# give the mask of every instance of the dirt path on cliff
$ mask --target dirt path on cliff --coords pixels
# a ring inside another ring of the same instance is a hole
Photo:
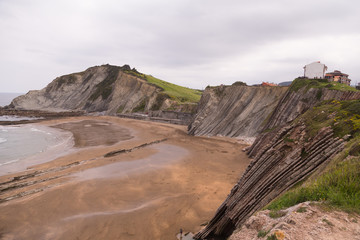
[[[5,239],[174,239],[179,229],[195,232],[212,217],[217,208],[225,198],[250,161],[241,150],[245,146],[232,139],[220,138],[190,137],[186,133],[186,127],[111,117],[77,117],[50,121],[41,123],[50,126],[56,126],[74,132],[77,149],[66,156],[60,157],[50,162],[35,166],[25,172],[0,177],[0,236]],[[121,133],[119,137],[115,133]]]

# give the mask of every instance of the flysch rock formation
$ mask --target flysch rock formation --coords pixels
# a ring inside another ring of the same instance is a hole
[[[343,150],[346,139],[340,139],[333,136],[333,130],[329,127],[321,129],[314,138],[308,138],[305,124],[301,122],[292,121],[307,110],[323,100],[335,99],[340,100],[345,100],[360,99],[360,93],[356,92],[338,91],[326,89],[314,89],[305,87],[295,91],[289,89],[278,104],[264,128],[266,131],[259,135],[254,143],[248,152],[254,159],[250,164],[245,172],[221,206],[217,210],[215,215],[204,229],[195,235],[195,239],[226,239],[235,229],[240,227],[250,216],[263,207],[276,197],[293,186],[300,181],[304,179],[320,167],[325,166],[338,153]]]
[[[350,91],[344,91],[330,90],[326,88],[313,88],[307,89],[307,87],[303,87],[297,91],[290,89],[284,95],[274,110],[269,120],[264,127],[265,132],[258,136],[255,141],[251,146],[248,151],[248,156],[254,158],[264,145],[265,145],[273,138],[277,131],[270,131],[280,127],[284,126],[290,123],[294,120],[299,116],[320,102],[328,100],[335,100],[339,101],[348,100],[360,99],[360,92]]]
[[[65,111],[105,112],[107,114],[113,114],[119,112],[130,112],[141,104],[145,104],[144,110],[148,110],[155,104],[157,96],[161,89],[136,76],[128,73],[132,70],[127,64],[122,67],[108,65],[102,65],[89,68],[83,72],[71,74],[59,77],[54,80],[44,89],[31,91],[24,95],[15,98],[9,106],[16,109],[33,110],[40,110],[56,112]]]
[[[197,113],[194,120],[189,127],[189,134],[199,136],[199,135],[236,137],[246,139],[252,139],[262,130],[265,124],[266,120],[275,108],[279,101],[286,91],[288,87],[271,87],[249,86],[240,86],[235,84],[231,86],[207,87],[204,92],[198,105]]]
[[[258,155],[250,164],[238,183],[234,186],[227,198],[217,211],[215,215],[206,227],[194,237],[197,239],[226,239],[235,229],[239,227],[253,214],[258,210],[262,208],[277,196],[305,178],[323,164],[330,160],[333,156],[343,150],[345,140],[333,137],[332,129],[328,128],[323,129],[312,139],[305,140],[305,126],[300,124],[283,127],[272,140]],[[293,141],[286,141],[285,135]]]

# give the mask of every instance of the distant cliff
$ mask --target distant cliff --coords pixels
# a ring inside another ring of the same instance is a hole
[[[347,91],[353,89],[336,89],[337,86],[316,80],[299,80],[295,81],[279,102],[264,126],[265,130],[258,137],[248,152],[254,158],[241,178],[231,191],[227,198],[219,208],[207,226],[194,237],[198,239],[226,239],[235,229],[240,227],[253,213],[262,208],[275,198],[320,168],[324,168],[337,154],[342,152],[349,139],[354,139],[350,143],[354,146],[360,142],[358,117],[360,102],[353,99],[360,99],[360,91]]]
[[[53,111],[63,111],[72,110],[90,112],[103,112],[107,114],[121,113],[142,112],[165,109],[192,111],[196,108],[196,94],[201,95],[194,90],[188,89],[165,82],[148,75],[140,73],[135,69],[131,69],[127,64],[122,67],[107,65],[102,65],[89,68],[82,72],[61,76],[52,81],[48,86],[41,90],[31,91],[24,95],[18,97],[13,100],[10,106],[16,109]],[[169,88],[174,95],[168,94],[165,88]],[[185,91],[185,97],[180,98],[183,93],[180,91]],[[186,96],[192,96],[189,102]]]
[[[231,86],[207,87],[205,90],[199,103],[197,113],[193,122],[189,127],[189,134],[194,135],[208,135],[212,136],[219,135],[231,137],[252,138],[256,136],[264,128],[268,118],[275,108],[279,101],[286,91],[288,87],[264,87],[246,86],[239,84],[234,84]]]

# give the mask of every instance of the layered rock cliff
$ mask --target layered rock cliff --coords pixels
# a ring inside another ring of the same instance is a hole
[[[264,127],[265,130],[256,140],[249,152],[254,158],[241,178],[231,191],[227,198],[219,208],[207,226],[194,237],[198,239],[225,239],[237,228],[241,226],[253,213],[262,208],[279,195],[307,177],[316,170],[330,162],[336,154],[342,151],[346,142],[352,136],[345,133],[357,134],[357,113],[343,114],[348,118],[340,124],[336,123],[337,114],[341,111],[335,110],[328,112],[311,108],[325,100],[332,99],[339,109],[346,105],[335,100],[343,100],[360,99],[360,92],[339,91],[326,88],[314,88],[308,85],[298,88],[291,87],[281,99]],[[303,117],[307,111],[313,111],[307,118]],[[317,129],[314,125],[322,127]],[[358,106],[357,102],[352,106]],[[344,130],[338,131],[344,126]]]
[[[257,138],[248,151],[248,155],[251,157],[255,157],[262,147],[268,143],[273,138],[277,131],[271,131],[279,127],[284,126],[290,123],[299,116],[319,103],[328,100],[335,100],[339,101],[348,100],[360,99],[360,91],[346,91],[334,90],[326,88],[312,88],[307,85],[297,90],[294,86],[285,93],[272,113],[268,121],[263,128],[264,132]],[[296,84],[303,79],[298,79],[293,83]]]
[[[147,81],[147,75],[142,74],[131,68],[127,65],[121,67],[109,65],[103,65],[89,68],[83,72],[71,74],[59,77],[52,81],[48,86],[41,90],[31,91],[25,95],[19,96],[13,100],[10,106],[16,109],[53,111],[68,111],[103,112],[107,114],[136,112],[138,111],[145,112],[151,110],[157,110],[170,108],[174,102],[170,98],[161,87]],[[174,103],[178,106],[180,104]]]
[[[302,180],[331,158],[342,150],[344,146],[344,139],[333,138],[333,131],[329,128],[324,128],[312,139],[305,139],[306,133],[304,124],[295,124],[281,129],[268,145],[268,147],[263,149],[256,159],[250,164],[240,180],[233,188],[230,194],[224,202],[219,208],[214,216],[205,229],[196,235],[196,239],[226,239],[236,228],[241,226],[252,214],[263,207],[280,194]]]
[[[219,135],[231,137],[252,138],[256,136],[264,127],[266,120],[273,111],[279,101],[288,88],[286,87],[268,87],[240,86],[235,84],[231,86],[207,87],[205,90],[199,103],[197,113],[194,120],[189,127],[189,134],[194,135],[208,135],[212,136]]]

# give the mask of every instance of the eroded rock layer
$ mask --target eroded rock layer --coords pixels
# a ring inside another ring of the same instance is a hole
[[[208,135],[212,136],[219,135],[231,137],[243,137],[247,138],[256,136],[264,127],[267,118],[272,112],[283,95],[286,91],[288,87],[267,87],[241,86],[234,85],[230,86],[209,87],[205,90],[199,103],[197,113],[195,119],[189,127],[189,134],[194,135]]]
[[[330,100],[335,100],[339,101],[360,99],[360,92],[352,91],[342,91],[332,90],[325,88],[310,88],[304,87],[296,91],[290,89],[284,95],[279,102],[263,129],[266,130],[259,135],[256,139],[248,151],[248,155],[253,158],[259,153],[264,145],[268,144],[270,140],[274,137],[274,131],[270,131],[290,123],[299,116],[317,104],[323,101]]]
[[[306,131],[304,125],[298,124],[284,127],[280,129],[271,141],[258,155],[250,164],[240,180],[233,188],[227,198],[217,211],[214,217],[204,229],[196,235],[196,239],[224,239],[230,235],[235,229],[240,226],[255,212],[263,207],[277,196],[303,179],[313,172],[320,166],[330,160],[334,155],[343,150],[345,140],[333,137],[333,132],[331,128],[322,128],[314,138],[305,140]]]

